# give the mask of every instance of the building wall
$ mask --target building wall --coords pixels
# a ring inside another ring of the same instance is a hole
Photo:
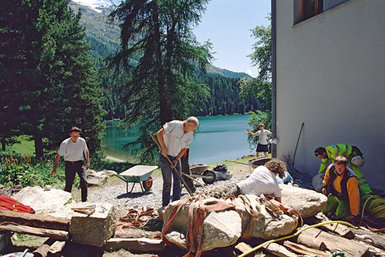
[[[318,172],[320,160],[314,156],[314,149],[319,146],[341,143],[356,145],[362,150],[366,162],[362,170],[370,185],[374,188],[385,190],[385,35],[384,31],[385,17],[385,0],[351,0],[319,15],[295,25],[299,15],[299,0],[286,1],[277,1],[277,71],[276,75],[277,91],[277,135],[280,141],[277,146],[277,156],[281,158],[288,154],[293,156],[301,123],[304,122],[304,127],[298,147],[295,163],[295,169],[314,175]]]

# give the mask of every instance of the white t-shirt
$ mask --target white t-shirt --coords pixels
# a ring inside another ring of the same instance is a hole
[[[65,161],[77,161],[84,160],[84,156],[85,152],[88,148],[86,142],[83,138],[79,137],[75,143],[69,138],[65,139],[61,144],[58,153],[61,156],[63,156]]]
[[[259,130],[256,133],[257,136],[259,136],[259,138],[258,142],[261,144],[266,145],[268,144],[267,140],[267,136],[272,133],[268,130],[264,129],[263,131]]]
[[[281,192],[277,181],[275,176],[273,172],[272,172],[264,166],[258,166],[253,172],[246,180],[242,181],[237,184],[241,191],[245,195],[254,195],[258,196],[262,194],[267,195],[272,195],[275,197],[281,197]]]
[[[163,136],[166,147],[168,151],[168,155],[175,157],[180,153],[181,149],[185,148],[189,148],[189,146],[192,140],[193,134],[193,132],[189,132],[185,133],[183,127],[183,121],[175,120],[165,123],[163,127],[166,133]]]

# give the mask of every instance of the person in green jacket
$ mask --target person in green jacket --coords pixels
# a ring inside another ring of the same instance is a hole
[[[318,147],[315,151],[315,156],[321,159],[321,164],[319,169],[318,174],[324,174],[330,162],[334,163],[334,159],[338,156],[343,156],[347,158],[349,162],[351,168],[357,177],[362,194],[366,195],[372,193],[371,189],[363,175],[360,169],[360,165],[353,165],[352,160],[354,157],[359,156],[362,158],[363,154],[357,146],[353,146],[344,144],[335,144],[330,146],[322,147]]]

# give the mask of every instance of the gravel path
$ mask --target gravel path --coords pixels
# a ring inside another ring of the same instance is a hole
[[[153,185],[150,191],[145,193],[142,193],[140,186],[136,184],[132,193],[126,194],[126,184],[117,178],[109,178],[109,182],[105,186],[96,188],[91,188],[89,194],[88,200],[92,202],[106,202],[114,204],[119,209],[133,208],[137,209],[145,206],[153,208],[161,208],[162,190],[163,180],[160,171],[152,173]],[[229,189],[238,182],[244,179],[251,174],[252,170],[250,167],[237,163],[226,163],[228,170],[232,175],[231,180],[221,181],[217,181],[211,185],[206,185],[203,189],[200,185],[196,185],[197,189],[197,193],[200,193],[206,196],[209,192],[215,195],[216,191],[223,191],[223,187]],[[310,177],[303,174],[293,172],[292,175],[299,186],[307,188],[311,187],[311,182]],[[189,195],[183,187],[182,192],[182,197]],[[204,184],[200,178],[200,182]],[[131,186],[129,183],[129,190]]]

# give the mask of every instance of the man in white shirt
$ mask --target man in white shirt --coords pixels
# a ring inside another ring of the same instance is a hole
[[[283,179],[286,168],[285,164],[281,161],[277,159],[273,159],[268,162],[266,162],[264,166],[260,166],[256,168],[253,172],[246,180],[242,181],[237,184],[237,188],[231,193],[236,196],[240,194],[249,195],[254,195],[259,196],[262,194],[274,197],[277,201],[281,202],[281,194],[276,177],[276,175],[280,175],[278,176]]]
[[[70,138],[65,139],[61,144],[56,157],[54,167],[51,173],[52,177],[56,174],[60,156],[64,156],[65,166],[65,174],[66,180],[65,191],[71,192],[76,173],[80,176],[81,195],[82,201],[85,202],[87,201],[87,192],[86,169],[90,167],[89,152],[86,142],[80,135],[81,130],[77,127],[73,127],[70,131]],[[84,166],[84,156],[86,159],[86,166]]]
[[[160,158],[160,165],[162,173],[163,181],[162,206],[166,206],[170,203],[171,178],[173,178],[173,188],[172,201],[179,200],[181,196],[181,182],[178,176],[172,169],[166,157],[167,157],[171,160],[172,164],[181,175],[180,158],[184,155],[190,144],[193,136],[193,131],[198,127],[199,123],[198,119],[195,117],[190,117],[184,121],[175,120],[165,123],[162,128],[157,133],[157,137],[161,147]]]

